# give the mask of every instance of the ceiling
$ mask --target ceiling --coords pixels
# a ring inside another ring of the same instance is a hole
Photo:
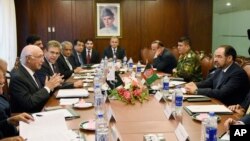
[[[214,5],[213,12],[219,14],[229,13],[233,12],[246,10],[250,10],[250,0],[214,0]],[[231,4],[231,6],[226,6],[226,2],[227,3],[230,2]]]

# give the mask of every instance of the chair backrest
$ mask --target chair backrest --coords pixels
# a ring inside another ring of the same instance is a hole
[[[212,58],[208,56],[204,56],[200,61],[201,65],[202,75],[203,79],[207,79],[206,78],[208,74],[210,69],[212,69],[213,65],[213,59]]]
[[[176,59],[177,61],[180,55],[178,50],[176,46],[174,46],[170,48],[171,53],[176,57]]]
[[[141,57],[143,62],[141,63],[146,64],[147,60],[148,62],[148,63],[152,64],[153,62],[154,55],[153,51],[149,48],[143,48],[141,51]]]
[[[245,62],[242,66],[242,67],[246,72],[248,76],[249,82],[250,80],[250,62],[248,61],[249,62]]]
[[[235,61],[240,67],[244,67],[243,66],[247,60],[244,56],[237,56]]]

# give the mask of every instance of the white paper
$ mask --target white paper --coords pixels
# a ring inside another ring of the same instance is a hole
[[[187,82],[181,81],[170,81],[170,82],[169,86],[172,87],[179,85],[185,84]]]
[[[71,132],[67,129],[67,127],[64,116],[64,112],[60,110],[57,110],[60,112],[45,112],[37,113],[33,114],[34,120],[36,120],[27,124],[23,122],[20,122],[19,126],[20,132],[20,136],[21,136],[25,139],[31,141],[59,141],[57,140],[64,141],[69,141],[77,137],[71,134],[73,133]],[[48,114],[43,114],[46,113]]]
[[[163,96],[164,95],[160,92],[158,90],[154,96],[158,102],[163,101],[164,101]]]
[[[226,133],[220,138],[221,140],[230,141],[230,135],[228,131],[227,133]]]
[[[61,98],[60,101],[60,105],[71,105],[76,103],[79,102],[79,98]]]
[[[174,117],[172,108],[168,105],[167,104],[164,110],[164,113],[168,120],[169,119]]]
[[[115,81],[115,68],[113,67],[112,66],[109,70],[109,71],[107,75],[107,80],[110,81]]]
[[[179,123],[175,131],[175,133],[177,137],[178,141],[186,141],[188,138],[188,134],[185,129],[183,125],[180,123]]]
[[[87,90],[80,88],[82,89],[61,89],[59,90],[57,96],[56,94],[56,98],[71,97],[85,97],[89,96],[89,94]]]
[[[225,106],[223,105],[192,105],[190,106],[186,106],[186,108],[187,108],[193,113],[209,112],[222,113],[232,113],[232,111]]]
[[[207,96],[199,95],[183,95],[183,99],[190,98],[202,98]],[[172,100],[172,95],[168,96],[168,99],[171,100]]]
[[[73,115],[68,111],[70,110],[64,109],[60,109],[56,110],[50,111],[35,113],[32,115],[35,117],[39,117],[35,115],[38,115],[43,117],[44,116],[56,114],[62,114],[60,113],[64,114],[62,115],[64,118],[68,117],[72,117]]]

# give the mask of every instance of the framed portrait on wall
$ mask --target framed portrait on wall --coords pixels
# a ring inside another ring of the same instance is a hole
[[[116,36],[121,37],[121,24],[120,3],[97,3],[99,2],[95,3],[96,7],[96,37],[99,38],[103,38],[107,37]]]

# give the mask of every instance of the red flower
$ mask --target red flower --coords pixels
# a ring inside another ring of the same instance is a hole
[[[133,90],[135,91],[133,92],[135,96],[141,96],[142,92],[142,89],[135,89],[137,90]]]
[[[131,100],[131,95],[129,91],[125,91],[123,94],[124,98],[129,101]]]

